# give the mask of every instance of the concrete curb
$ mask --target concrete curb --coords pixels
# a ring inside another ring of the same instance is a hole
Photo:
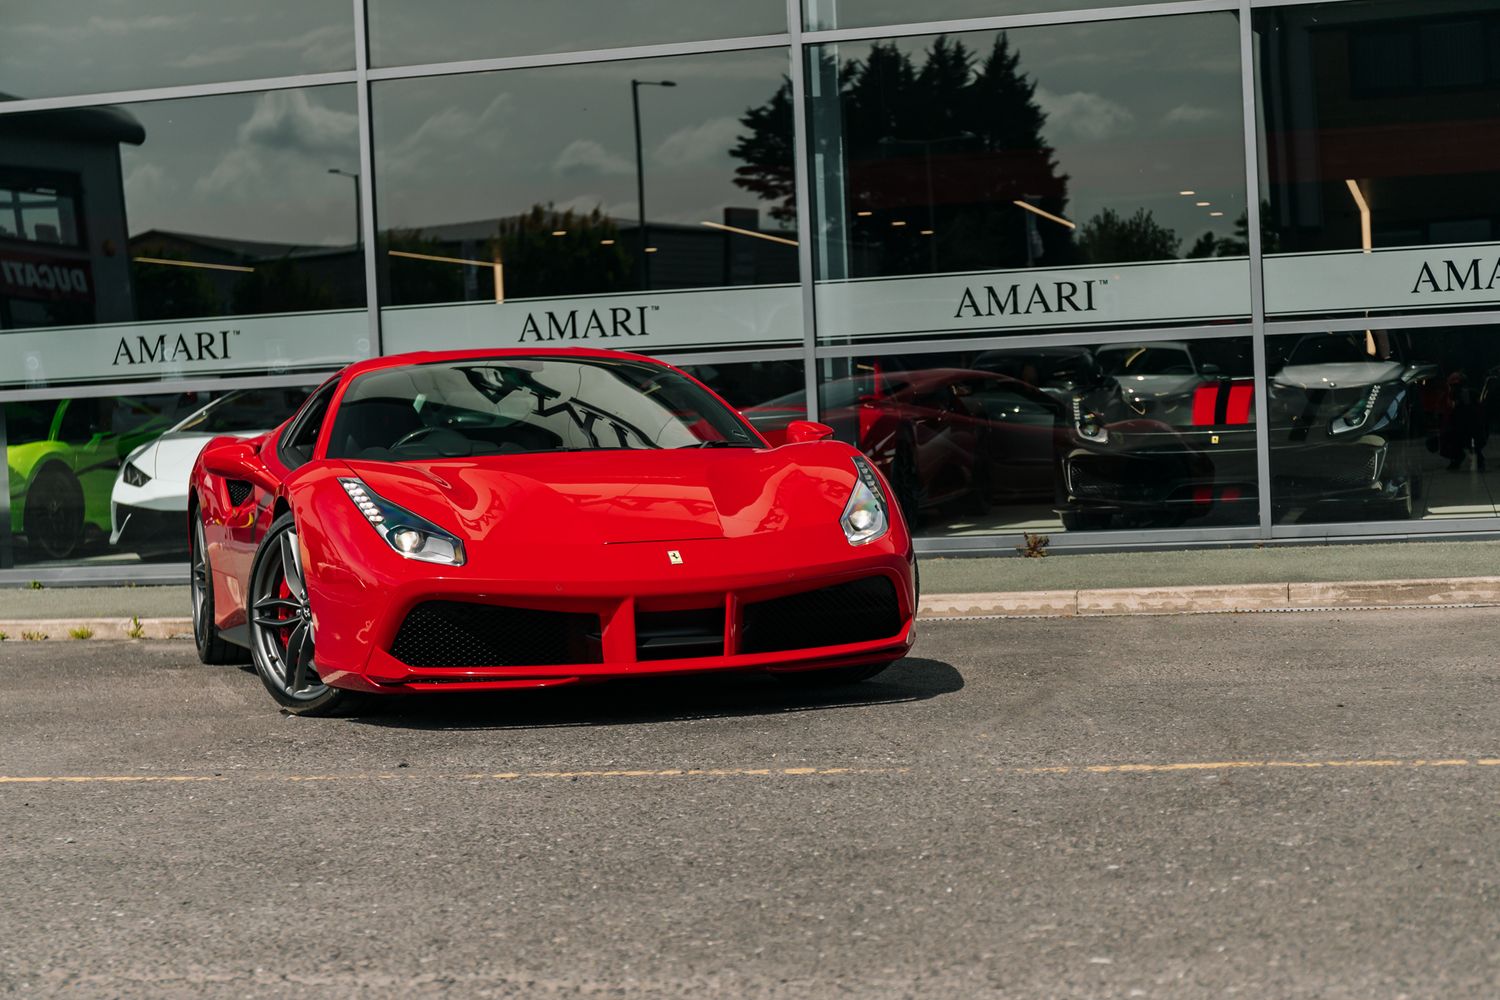
[[[1452,579],[1260,584],[938,595],[924,596],[919,605],[919,618],[954,618],[988,616],[1063,617],[1115,615],[1280,611],[1322,608],[1381,608],[1415,606],[1500,605],[1500,577]]]
[[[1500,577],[1452,579],[1262,584],[928,595],[919,602],[920,619],[1006,616],[1025,617],[1066,617],[1280,611],[1332,608],[1390,608],[1394,607],[1500,605]],[[130,636],[133,620],[116,618],[0,620],[0,631],[10,640],[24,641],[27,634],[43,636],[49,640],[70,640],[74,631],[88,630],[92,639],[154,638],[163,639],[192,638],[190,618],[139,618],[141,636]]]

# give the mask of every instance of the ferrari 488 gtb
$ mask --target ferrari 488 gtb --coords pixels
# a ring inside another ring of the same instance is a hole
[[[317,390],[283,426],[255,438],[219,438],[205,448],[193,469],[189,502],[195,638],[206,663],[250,659],[273,698],[293,712],[316,715],[348,706],[359,693],[449,691],[538,686],[674,672],[761,670],[806,680],[855,680],[872,674],[909,651],[917,593],[912,540],[883,478],[852,446],[828,439],[829,428],[803,421],[787,429],[787,444],[773,448],[736,412],[688,374],[650,359],[603,350],[438,352],[381,358],[353,365]]]

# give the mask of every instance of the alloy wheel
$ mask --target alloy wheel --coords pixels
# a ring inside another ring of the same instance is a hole
[[[317,673],[314,656],[314,623],[307,595],[296,531],[289,529],[268,540],[275,548],[259,560],[252,589],[251,637],[257,668],[289,698],[298,701],[310,701],[323,695],[328,690]]]

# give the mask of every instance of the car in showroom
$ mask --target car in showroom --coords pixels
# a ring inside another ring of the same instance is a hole
[[[1418,386],[1436,373],[1435,366],[1403,363],[1400,340],[1384,333],[1310,333],[1295,340],[1269,377],[1268,409],[1273,503],[1278,519],[1294,512],[1299,519],[1407,519],[1415,516],[1422,489],[1420,453],[1423,423]],[[1058,513],[1069,530],[1094,530],[1117,524],[1141,527],[1173,526],[1211,513],[1242,522],[1253,522],[1259,498],[1252,377],[1220,375],[1215,369],[1190,386],[1171,388],[1172,406],[1152,406],[1145,415],[1129,387],[1109,388],[1075,398],[1073,418],[1074,443],[1063,462],[1067,501]]]
[[[559,349],[425,353],[378,358],[354,364],[316,390],[287,422],[263,436],[214,438],[199,455],[190,477],[191,587],[195,641],[205,663],[250,660],[271,696],[293,714],[345,711],[364,695],[537,687],[668,673],[759,670],[803,682],[847,682],[869,677],[910,650],[917,590],[913,542],[884,478],[865,457],[822,425],[797,421],[773,447],[743,417],[686,372],[644,357],[601,350]]]
[[[823,383],[819,391],[819,416],[841,439],[856,445],[892,484],[898,502],[910,521],[926,510],[957,501],[981,513],[994,500],[1056,502],[1059,495],[1057,469],[1067,441],[1068,421],[1066,407],[1047,393],[1018,380],[992,372],[953,368],[889,370],[872,366],[868,371]],[[796,392],[746,410],[744,415],[772,440],[805,412],[805,394]]]
[[[130,452],[116,475],[110,498],[110,545],[135,551],[146,558],[179,557],[186,551],[183,527],[188,507],[189,478],[194,461],[208,441],[220,435],[251,437],[263,434],[286,419],[305,399],[309,391],[301,386],[241,389],[219,396],[155,438]]]
[[[196,396],[183,393],[163,403],[159,398],[107,397],[66,399],[59,401],[6,403],[4,411],[12,533],[25,538],[31,558],[61,560],[76,556],[110,531],[110,490],[124,457],[162,432]]]

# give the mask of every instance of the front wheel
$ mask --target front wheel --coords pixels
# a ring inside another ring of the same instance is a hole
[[[23,514],[23,528],[31,545],[48,559],[64,559],[74,554],[83,541],[85,525],[85,501],[82,488],[73,472],[60,462],[53,461],[43,467],[35,478],[28,492]]]
[[[251,652],[256,671],[272,698],[293,714],[311,716],[329,715],[350,708],[355,698],[348,692],[323,684],[315,660],[315,621],[308,598],[296,526],[290,511],[277,518],[260,545],[252,565],[248,612]]]

